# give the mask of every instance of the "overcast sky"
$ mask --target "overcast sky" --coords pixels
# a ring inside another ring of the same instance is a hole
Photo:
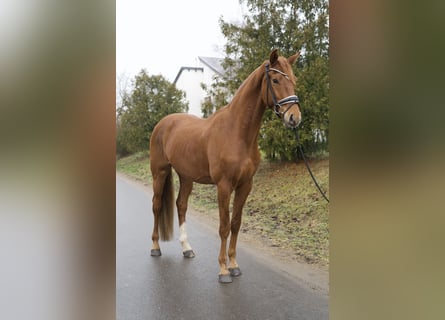
[[[181,66],[196,66],[196,57],[201,56],[208,56],[223,57],[222,47],[225,42],[220,30],[218,19],[222,16],[225,21],[235,22],[242,20],[243,11],[238,0],[164,0],[160,1],[138,0],[116,0],[116,71],[117,77],[124,75],[129,78],[133,78],[143,67],[151,74],[161,74],[171,81],[175,78]]]

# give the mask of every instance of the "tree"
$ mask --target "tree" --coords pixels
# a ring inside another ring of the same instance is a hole
[[[117,110],[117,152],[121,154],[132,153],[148,149],[151,134],[155,126],[162,118],[171,113],[184,112],[188,111],[188,104],[185,100],[185,93],[178,89],[161,75],[149,76],[146,70],[142,69],[132,82],[132,90],[130,93],[126,92],[122,95],[122,104]]]
[[[294,69],[297,80],[296,91],[300,99],[303,121],[300,127],[300,138],[306,151],[313,153],[321,151],[327,151],[328,145],[329,107],[328,93],[329,89],[328,22],[328,0],[239,0],[244,3],[249,11],[241,25],[226,22],[221,19],[220,24],[221,30],[226,40],[224,48],[225,57],[223,63],[226,73],[219,83],[214,83],[208,93],[212,98],[205,107],[207,112],[211,113],[222,106],[211,103],[222,101],[221,97],[213,99],[212,94],[224,92],[217,87],[225,87],[228,96],[234,93],[243,81],[255,68],[263,62],[273,48],[279,48],[282,55],[289,56],[300,50],[301,55]],[[259,145],[269,159],[291,159],[294,155],[296,145],[294,133],[289,130],[283,130],[282,125],[272,112],[266,112],[259,138]]]

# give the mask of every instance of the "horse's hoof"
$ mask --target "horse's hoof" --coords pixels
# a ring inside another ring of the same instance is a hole
[[[192,251],[194,250],[188,250],[183,252],[183,256],[186,258],[194,258],[195,256],[194,252]]]
[[[222,274],[218,275],[219,284],[220,283],[232,283],[232,279],[230,275],[231,274],[225,275],[220,275]]]
[[[161,255],[161,250],[159,249],[152,249],[151,252],[151,256],[158,257],[156,256],[161,256],[162,254]]]
[[[228,268],[229,271],[231,276],[233,277],[237,277],[241,275],[242,273],[239,267],[235,267],[237,268]]]

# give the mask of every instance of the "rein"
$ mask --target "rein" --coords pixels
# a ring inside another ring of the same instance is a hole
[[[269,73],[270,71],[274,71],[279,73],[288,79],[289,79],[289,76],[285,73],[277,69],[268,67],[270,66],[267,63],[265,67],[266,69],[267,89],[266,93],[267,91],[266,102],[268,99],[269,92],[270,90],[274,106],[273,111],[279,118],[282,118],[292,106],[294,104],[299,104],[299,100],[298,96],[294,95],[289,96],[278,101],[277,100],[271,84],[271,79],[270,81]],[[284,104],[290,104],[289,106],[284,112],[280,113],[279,110],[281,109],[282,105],[286,105]]]
[[[274,71],[279,73],[288,79],[290,77],[285,73],[277,69],[268,67],[270,66],[267,63],[265,67],[266,69],[266,76],[267,86],[266,97],[266,101],[268,101],[268,95],[270,90],[274,106],[273,112],[281,119],[292,106],[294,104],[299,104],[299,100],[298,96],[294,95],[289,96],[278,101],[277,100],[271,84],[271,81],[269,75],[269,71]],[[325,192],[323,192],[312,172],[303,151],[302,146],[299,140],[298,131],[297,129],[295,130],[296,134],[297,148],[298,148],[303,159],[307,169],[314,183],[325,200],[329,203],[329,199],[326,197]],[[288,108],[284,112],[280,113],[279,111],[284,104],[290,104]]]
[[[329,203],[329,200],[325,194],[322,190],[314,176],[305,157],[303,152],[302,145],[299,140],[298,130],[296,129],[295,128],[297,146],[303,159],[307,169],[314,183],[325,200]]]

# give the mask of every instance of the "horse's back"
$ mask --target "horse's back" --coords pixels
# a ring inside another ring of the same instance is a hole
[[[192,115],[184,114],[172,114],[163,118],[156,126],[151,137],[150,148],[150,156],[157,158],[161,158],[173,166],[178,173],[183,173],[191,178],[196,179],[201,176],[208,176],[208,170],[207,148],[208,144],[206,130],[209,126],[209,121],[206,119],[202,119]]]
[[[153,131],[151,139],[152,141],[158,139],[164,139],[168,136],[174,135],[179,131],[184,131],[182,130],[190,131],[188,128],[195,126],[199,126],[199,122],[204,120],[195,116],[183,113],[174,113],[176,114],[171,114],[161,119],[155,127]]]

